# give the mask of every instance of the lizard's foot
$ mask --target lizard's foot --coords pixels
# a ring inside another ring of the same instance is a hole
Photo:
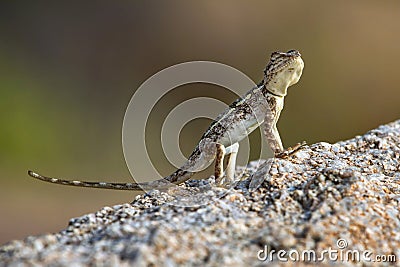
[[[228,178],[225,174],[224,176],[216,178],[215,180],[215,184],[219,187],[228,188],[233,184],[233,180],[228,179]]]
[[[306,145],[306,142],[304,141],[300,143],[297,143],[294,147],[290,147],[283,151],[284,152],[275,153],[275,157],[278,158],[286,158],[292,155],[298,151]]]

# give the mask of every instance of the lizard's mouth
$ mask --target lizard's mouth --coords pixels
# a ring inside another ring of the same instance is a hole
[[[299,55],[285,55],[289,58],[286,59],[286,62],[281,63],[280,66],[277,67],[277,72],[284,70],[291,71],[291,72],[296,71],[299,67],[300,66],[304,66],[303,61]]]

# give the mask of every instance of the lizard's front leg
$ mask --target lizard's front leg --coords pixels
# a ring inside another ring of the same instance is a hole
[[[275,155],[284,151],[283,145],[278,131],[276,125],[277,119],[276,117],[280,115],[275,111],[271,110],[271,112],[267,112],[265,115],[264,124],[264,135],[271,149]]]
[[[298,143],[293,147],[289,147],[289,148],[285,150],[282,143],[276,124],[277,120],[272,114],[268,113],[267,113],[265,117],[264,124],[264,134],[268,143],[273,151],[276,158],[284,158],[289,156],[296,152],[304,146],[306,145],[306,142]]]

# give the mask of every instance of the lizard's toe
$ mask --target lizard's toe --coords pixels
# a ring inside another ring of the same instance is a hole
[[[275,158],[285,158],[289,156],[290,154],[288,150],[285,150],[285,151],[277,153],[274,154]]]
[[[275,157],[278,158],[285,158],[295,153],[305,146],[306,146],[306,142],[304,141],[300,143],[297,143],[294,147],[290,147],[287,149],[281,152],[275,153]]]
[[[225,175],[221,177],[215,179],[215,182],[216,186],[224,188],[230,188],[234,182],[234,180],[230,179]]]

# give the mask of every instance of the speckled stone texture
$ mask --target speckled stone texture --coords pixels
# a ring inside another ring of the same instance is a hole
[[[250,162],[242,179],[230,190],[215,187],[213,179],[190,181],[168,192],[151,191],[136,198],[133,203],[104,208],[97,212],[70,220],[68,227],[59,233],[33,237],[11,242],[0,247],[0,264],[10,266],[52,265],[56,266],[248,266],[281,265],[275,254],[274,261],[260,261],[257,256],[264,257],[263,249],[292,251],[315,250],[317,256],[324,250],[337,250],[342,253],[351,250],[370,251],[369,258],[374,260],[376,255],[394,255],[397,261],[378,265],[399,265],[400,259],[400,120],[370,131],[362,136],[335,144],[317,143],[306,147],[288,159],[276,159],[264,177],[261,186],[252,193],[247,189],[258,162]],[[204,205],[191,206],[187,203],[182,207],[175,191],[181,191],[190,194],[200,187],[207,190],[188,199]],[[349,266],[356,265],[373,265],[377,263],[369,262],[340,260],[336,261],[326,255],[323,261],[325,265]],[[300,264],[289,260],[288,265]],[[316,263],[312,260],[301,264]],[[342,250],[337,246],[345,246]]]

